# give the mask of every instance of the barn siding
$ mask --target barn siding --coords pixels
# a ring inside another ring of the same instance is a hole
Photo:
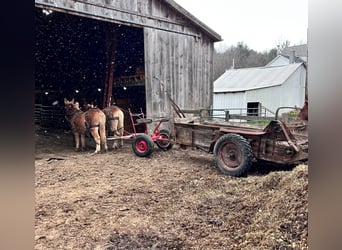
[[[56,11],[61,11],[89,17],[92,18],[105,20],[111,22],[121,23],[140,27],[144,26],[156,29],[170,31],[191,36],[200,37],[201,35],[198,31],[194,31],[192,24],[186,20],[186,18],[180,15],[161,0],[124,0],[119,1],[109,0],[111,1],[103,0],[80,0],[76,1],[68,0],[35,0],[35,6],[49,8]]]
[[[149,115],[170,115],[172,111],[167,95],[168,92],[176,103],[183,109],[196,109],[202,107],[209,107],[212,103],[212,67],[206,65],[211,62],[213,54],[210,42],[196,40],[195,38],[149,28],[145,28],[144,32],[145,42],[146,100],[146,105],[147,111],[151,111]]]

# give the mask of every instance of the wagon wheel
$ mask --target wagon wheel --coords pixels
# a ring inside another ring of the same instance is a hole
[[[140,134],[135,137],[134,138],[132,142],[132,148],[134,153],[138,156],[142,157],[146,157],[150,155],[152,153],[153,149],[153,142],[151,138],[148,135],[144,134]]]
[[[232,133],[230,134],[226,134],[219,138],[216,143],[214,149],[214,154],[216,166],[225,174],[233,176],[240,176],[246,173],[250,168],[252,164],[253,154],[251,146],[245,138],[237,134]]]
[[[166,150],[170,150],[173,146],[173,145],[170,141],[170,132],[168,130],[164,129],[163,129],[159,131],[160,137],[160,139],[158,139],[155,141],[157,145],[160,149]]]

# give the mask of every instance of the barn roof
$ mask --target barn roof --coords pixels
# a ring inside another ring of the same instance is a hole
[[[178,12],[184,16],[190,21],[201,29],[210,37],[214,40],[214,42],[222,41],[222,40],[221,36],[206,25],[189,12],[185,9],[179,5],[179,4],[172,0],[163,0],[164,2],[173,8]]]
[[[290,62],[289,58],[286,57],[282,55],[277,55],[276,57],[267,64],[264,66],[266,67],[281,66],[290,64]]]
[[[256,89],[271,87],[281,85],[303,64],[301,63],[294,63],[292,64],[279,66],[269,67],[250,68],[236,69],[232,69],[228,70],[217,79],[214,83],[214,93],[227,92],[238,92]]]

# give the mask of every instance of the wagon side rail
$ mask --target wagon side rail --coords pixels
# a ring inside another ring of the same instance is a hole
[[[260,110],[256,111],[252,108],[235,108],[213,109],[200,109],[200,116],[201,120],[207,120],[205,119],[211,120],[215,119],[219,120],[230,121],[238,121],[242,122],[247,121],[270,121],[275,119],[274,113],[270,110],[265,107],[262,106]]]

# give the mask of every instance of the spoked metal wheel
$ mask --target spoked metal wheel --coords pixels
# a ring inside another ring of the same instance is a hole
[[[219,138],[216,143],[214,149],[214,154],[216,166],[225,174],[233,176],[240,176],[246,173],[250,168],[252,164],[253,154],[251,147],[247,140],[243,137],[237,134],[232,133],[230,134],[226,134]]]
[[[166,150],[170,150],[173,146],[173,145],[170,141],[170,132],[168,130],[164,129],[163,129],[159,131],[160,135],[160,139],[158,139],[155,141],[157,145],[160,149]]]

